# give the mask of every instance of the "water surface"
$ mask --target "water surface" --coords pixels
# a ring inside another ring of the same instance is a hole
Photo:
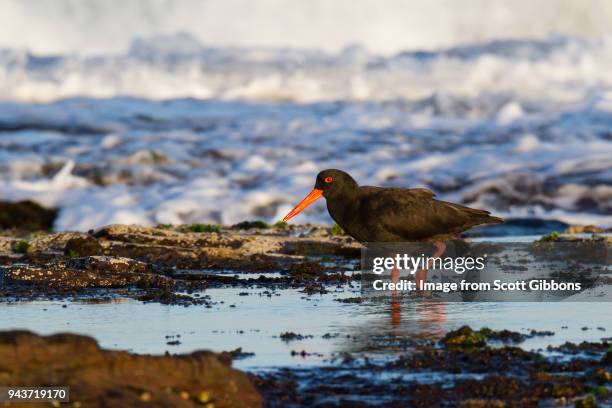
[[[358,296],[360,290],[345,288],[340,292],[308,296],[296,290],[277,290],[269,296],[269,289],[211,289],[206,292],[213,300],[224,301],[209,308],[198,306],[187,307],[147,304],[132,300],[123,300],[97,304],[44,301],[4,304],[0,306],[0,330],[22,328],[45,334],[67,331],[94,336],[104,348],[129,350],[138,353],[162,354],[166,352],[181,353],[201,349],[225,351],[241,348],[256,355],[234,362],[241,369],[256,370],[284,366],[298,367],[328,364],[331,358],[345,352],[367,355],[383,358],[402,352],[405,347],[404,339],[437,338],[447,331],[465,324],[478,328],[485,326],[495,329],[507,329],[523,332],[532,329],[554,331],[553,337],[536,337],[521,344],[528,349],[542,348],[550,344],[558,345],[566,341],[577,342],[611,336],[612,320],[609,303],[458,303],[438,304],[425,301],[403,304],[399,316],[389,304],[368,302],[358,304],[337,302],[339,298]],[[278,335],[287,331],[314,337],[288,342],[281,340]],[[304,357],[291,355],[292,351],[311,353]],[[182,344],[171,347],[165,343],[178,339]]]

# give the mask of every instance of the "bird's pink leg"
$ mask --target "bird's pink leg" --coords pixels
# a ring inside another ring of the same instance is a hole
[[[391,271],[391,282],[395,284],[396,283],[398,282],[400,274],[399,272],[400,272],[396,265],[395,264],[393,268]]]
[[[401,303],[400,299],[399,294],[397,290],[393,290],[391,294],[391,323],[393,328],[396,329],[400,327],[401,321]],[[400,272],[395,264],[391,272],[391,282],[396,284],[399,280]]]
[[[433,243],[436,249],[432,257],[435,258],[437,258],[441,256],[445,251],[447,247],[446,248],[446,244],[442,241],[437,241]]]
[[[417,286],[417,288],[422,289],[423,283],[426,281],[428,269],[431,267],[431,263],[429,261],[426,268],[418,270],[415,274],[415,279]],[[440,241],[435,241],[434,245],[436,249],[434,253],[431,258],[438,258],[446,251],[446,246],[444,242]]]

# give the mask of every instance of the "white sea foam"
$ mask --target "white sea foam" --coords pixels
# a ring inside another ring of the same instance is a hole
[[[234,48],[207,48],[185,34],[135,41],[127,53],[93,56],[73,55],[40,57],[10,48],[0,52],[0,98],[8,101],[0,104],[0,199],[32,198],[44,204],[61,208],[57,229],[86,229],[114,222],[148,224],[161,223],[217,222],[227,224],[254,218],[277,221],[312,187],[315,175],[321,169],[332,167],[348,170],[362,184],[430,187],[444,199],[464,202],[510,216],[533,216],[612,226],[612,57],[612,39],[583,39],[555,37],[545,41],[509,41],[459,47],[433,52],[408,52],[385,58],[356,47],[336,54],[313,50]],[[330,221],[321,203],[300,217],[299,221]]]
[[[87,229],[114,222],[142,224],[208,222],[230,224],[247,219],[278,220],[311,189],[318,170],[333,167],[349,170],[361,184],[431,187],[443,198],[490,209],[504,216],[533,216],[612,226],[612,145],[607,124],[612,123],[612,113],[595,109],[591,102],[569,107],[552,114],[544,106],[532,105],[529,113],[501,126],[497,120],[499,111],[480,109],[481,98],[468,99],[445,96],[446,110],[436,111],[437,99],[376,103],[348,102],[320,103],[308,105],[182,100],[158,102],[127,98],[98,100],[76,99],[41,105],[6,103],[0,105],[0,127],[22,128],[0,138],[2,160],[0,184],[0,197],[13,200],[28,198],[62,209],[55,227],[59,229]],[[298,221],[331,222],[322,203],[300,215]],[[496,104],[501,110],[511,101]]]
[[[320,51],[267,48],[212,48],[203,46],[186,33],[133,41],[129,51],[120,54],[39,56],[13,48],[0,49],[0,99],[30,102],[42,102],[77,96],[102,98],[128,95],[156,100],[181,97],[230,100],[291,101],[302,103],[339,100],[378,101],[397,99],[413,100],[435,98],[436,103],[428,106],[440,113],[476,115],[494,110],[498,124],[505,125],[530,114],[533,101],[546,101],[552,110],[560,104],[580,102],[608,89],[612,84],[612,37],[585,40],[566,37],[554,37],[540,41],[499,41],[489,44],[457,47],[434,52],[406,52],[387,57],[361,49],[357,52],[354,47],[339,53],[328,53]],[[514,95],[521,99],[499,99],[494,96],[503,93]],[[457,97],[471,99],[467,103]],[[497,103],[505,104],[502,109]]]

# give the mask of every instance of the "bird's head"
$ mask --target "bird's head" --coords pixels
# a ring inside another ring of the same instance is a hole
[[[302,211],[321,197],[325,197],[327,198],[340,195],[350,190],[357,188],[358,186],[355,180],[347,173],[341,170],[333,169],[328,169],[320,172],[317,176],[313,190],[292,210],[283,218],[283,221],[287,221]]]

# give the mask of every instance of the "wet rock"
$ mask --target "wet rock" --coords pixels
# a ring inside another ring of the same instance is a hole
[[[109,225],[94,232],[94,237],[110,242],[123,243],[128,243],[136,245],[167,246],[181,248],[192,248],[196,247],[239,249],[243,243],[239,237],[235,237],[228,234],[221,234],[214,232],[194,232],[187,228],[178,227],[177,230],[164,228],[148,227],[144,227],[136,225]]]
[[[611,345],[607,340],[600,342],[590,342],[584,341],[580,343],[576,343],[566,342],[558,346],[554,347],[549,345],[547,348],[548,351],[560,352],[571,355],[583,354],[587,355],[600,356],[610,349]]]
[[[145,302],[154,302],[169,305],[189,306],[194,305],[203,305],[210,307],[211,303],[208,298],[199,298],[174,292],[171,288],[167,287],[165,288],[147,288],[143,294],[136,297],[139,300]]]
[[[527,334],[512,331],[504,329],[497,331],[486,327],[482,327],[478,332],[484,336],[487,340],[500,341],[504,343],[520,343],[530,338],[541,336],[553,336],[555,332],[548,331],[544,331],[532,330]]]
[[[588,394],[585,398],[576,400],[575,403],[575,408],[597,408],[598,406],[595,398],[592,394]]]
[[[310,338],[314,338],[313,337],[312,335],[304,335],[292,332],[285,332],[280,334],[279,338],[284,341],[287,342],[297,340],[302,340]]]
[[[496,399],[466,399],[468,400],[461,401],[458,406],[460,408],[506,408],[509,406],[504,401]]]
[[[173,293],[180,290],[202,290],[208,287],[230,286],[247,287],[255,281],[260,285],[302,288],[308,293],[326,293],[326,286],[342,284],[360,279],[358,274],[344,275],[337,266],[344,257],[335,255],[349,250],[358,256],[358,244],[339,238],[301,238],[275,233],[268,234],[269,230],[248,233],[226,230],[220,233],[193,232],[180,226],[146,227],[134,225],[110,225],[88,234],[71,232],[37,234],[29,238],[23,251],[16,253],[14,248],[19,239],[11,237],[0,239],[0,266],[4,265],[9,290],[0,293],[0,299],[5,299],[10,292],[11,299],[42,298],[53,295],[90,293],[84,289],[126,289],[120,293],[145,301],[157,301],[166,304],[200,304],[211,305],[209,301],[196,300],[192,297]],[[238,271],[246,273],[283,272],[280,276],[263,276],[243,279],[216,271]],[[290,252],[286,249],[300,247],[304,242],[312,250],[313,256]],[[107,296],[107,293],[91,295]]]
[[[49,336],[41,336],[25,331],[0,331],[0,382],[5,386],[70,386],[70,402],[85,407],[141,407],[144,401],[148,407],[199,407],[203,406],[226,407],[260,407],[262,399],[246,375],[230,367],[229,357],[206,351],[200,351],[184,355],[158,356],[135,355],[122,351],[109,351],[101,349],[91,337],[68,334],[60,334]]]
[[[612,365],[612,349],[611,349],[607,351],[602,359],[602,364],[608,365]]]
[[[5,253],[12,252],[14,249],[16,244],[20,241],[18,238],[12,237],[6,237],[0,236],[0,253]]]
[[[308,280],[313,279],[318,275],[322,273],[326,270],[320,263],[316,262],[306,261],[307,262],[291,263],[287,269],[290,275],[295,278]]]
[[[560,232],[554,231],[542,236],[539,240],[535,241],[541,243],[550,242],[555,242],[560,240],[561,236]]]
[[[299,356],[303,358],[313,356],[319,357],[323,357],[324,356],[320,353],[312,352],[308,352],[304,350],[299,351],[293,350],[290,352],[291,356]]]
[[[555,334],[555,332],[546,330],[538,330],[532,329],[529,333],[527,337],[530,338],[541,336],[554,336]]]
[[[16,263],[4,268],[5,278],[13,283],[29,284],[51,289],[57,289],[65,291],[73,289],[92,288],[121,288],[131,285],[139,285],[145,287],[168,287],[173,285],[172,279],[158,274],[150,273],[145,265],[130,259],[121,259],[106,257],[90,257],[92,258],[76,259],[68,261],[58,261],[40,265],[33,265]]]
[[[57,215],[57,209],[47,209],[32,201],[27,200],[16,202],[0,202],[0,229],[14,229],[30,231],[49,230],[53,227],[53,223]]]
[[[363,298],[361,297],[351,297],[347,298],[335,299],[337,301],[342,303],[351,304],[359,304],[363,302]]]
[[[251,352],[245,352],[241,347],[230,351],[224,352],[221,354],[229,356],[232,360],[240,360],[245,359],[251,357],[255,355],[255,353]]]
[[[520,333],[506,330],[495,331],[485,327],[478,331],[487,339],[494,340],[498,340],[504,342],[519,343],[525,340],[528,337],[525,335]]]
[[[440,340],[441,344],[451,348],[465,348],[484,347],[486,344],[486,337],[482,334],[472,329],[468,326],[464,326],[448,333]]]
[[[80,236],[69,239],[66,243],[64,250],[65,255],[72,258],[76,257],[80,257],[98,255],[102,253],[103,249],[99,242],[94,237],[87,235],[83,235],[85,236]]]
[[[309,295],[316,294],[324,294],[328,292],[324,285],[313,283],[309,283],[304,287],[303,292],[309,294]]]
[[[146,263],[128,258],[105,256],[90,256],[70,259],[67,263],[67,267],[72,268],[98,272],[103,273],[115,273],[119,274],[130,273],[138,273],[142,274],[149,273],[153,273],[153,268]]]
[[[612,381],[612,373],[611,373],[603,368],[599,367],[593,371],[593,372],[591,376],[597,382],[601,384],[606,383]]]
[[[604,231],[605,230],[594,225],[572,225],[565,229],[564,233],[567,234],[592,233],[603,233]]]
[[[71,239],[79,237],[86,237],[87,234],[76,232],[61,232],[57,233],[48,233],[38,234],[30,238],[29,243],[33,252],[43,252],[64,253],[66,245]]]
[[[245,221],[235,224],[230,228],[240,230],[261,229],[265,229],[269,228],[269,225],[263,221],[255,220],[257,221]]]
[[[324,368],[310,368],[284,369],[262,373],[252,377],[269,407],[296,406],[348,406],[357,399],[362,407],[387,406],[436,407],[531,407],[565,405],[584,400],[589,404],[587,392],[596,393],[601,406],[610,406],[609,392],[593,374],[601,373],[599,359],[609,343],[582,343],[576,348],[598,351],[596,355],[573,354],[571,346],[557,349],[562,357],[526,350],[516,347],[475,347],[467,348],[437,347],[432,343],[413,344],[406,353],[393,360],[357,357],[348,360],[336,359],[333,364]],[[446,336],[452,338],[484,335],[465,326]],[[502,330],[494,332],[509,338],[515,338],[511,331]],[[308,353],[295,350],[291,355],[308,357]],[[423,381],[421,375],[427,375],[427,381]],[[381,346],[368,343],[368,347]]]
[[[335,238],[326,238],[316,239],[308,238],[296,240],[286,240],[280,252],[285,254],[305,256],[324,255],[333,255],[342,256],[350,258],[358,258],[361,253],[361,246],[351,239]]]

